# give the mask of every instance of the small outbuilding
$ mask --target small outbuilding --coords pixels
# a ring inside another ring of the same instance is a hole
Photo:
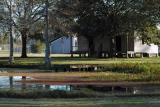
[[[71,36],[65,36],[61,37],[51,42],[50,45],[51,54],[69,54],[74,51],[77,51],[78,46],[76,45],[78,45],[77,41],[77,37]]]

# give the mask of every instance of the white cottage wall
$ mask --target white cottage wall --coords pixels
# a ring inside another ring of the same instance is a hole
[[[147,45],[149,44],[144,44],[141,42],[143,41],[139,39],[137,37],[134,41],[134,45],[135,43],[134,48],[135,53],[143,53],[154,54],[158,54],[158,46],[153,44]]]

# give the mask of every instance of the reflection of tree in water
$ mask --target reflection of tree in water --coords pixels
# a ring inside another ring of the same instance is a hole
[[[10,89],[14,88],[14,83],[13,85],[14,81],[14,77],[12,76],[10,76],[9,79],[9,85]],[[22,76],[22,80],[21,89],[26,89],[26,83],[24,82],[26,79],[26,77]],[[15,88],[16,88],[16,87],[15,86]]]
[[[12,90],[13,88],[15,89],[19,89],[19,87],[22,91],[27,90],[33,89],[40,90],[44,90],[53,91],[57,90],[59,91],[74,92],[72,91],[80,92],[84,91],[85,92],[96,92],[104,94],[121,95],[141,95],[145,94],[149,95],[156,94],[160,94],[160,85],[150,85],[152,84],[143,85],[139,86],[139,85],[134,86],[128,85],[120,85],[122,86],[115,85],[117,86],[112,85],[108,86],[104,85],[53,85],[40,83],[38,84],[35,83],[29,84],[25,82],[28,78],[24,76],[20,77],[15,77],[11,76],[9,77],[1,77],[1,82],[0,86],[4,88],[8,88]],[[23,80],[20,82],[16,83],[17,80]],[[5,84],[2,83],[6,82],[5,83]]]
[[[25,90],[27,87],[25,82],[26,80],[26,76],[22,76],[22,87],[21,85],[22,90]]]
[[[73,90],[89,90],[93,91],[98,92],[109,94],[110,93],[114,94],[118,93],[125,94],[133,94],[134,90],[134,87],[130,87],[116,86],[104,86],[98,85],[100,86],[96,85],[98,86],[94,85],[89,85],[85,86],[72,86]]]
[[[45,85],[45,89],[49,90],[50,89],[50,85]]]
[[[10,87],[12,90],[13,86],[13,77],[11,76],[10,75],[9,80]]]

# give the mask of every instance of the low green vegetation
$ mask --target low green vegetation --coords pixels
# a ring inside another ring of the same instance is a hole
[[[61,56],[63,57],[52,57],[52,64],[62,65],[63,64],[96,64],[100,65],[113,64],[125,63],[138,64],[159,64],[160,62],[160,58],[131,58],[127,59],[123,58],[116,58],[112,59],[108,58],[104,59],[98,58],[79,58],[77,57],[73,58],[69,57],[65,57]],[[39,55],[35,56],[37,57],[20,58],[16,57],[14,62],[15,66],[16,64],[23,65],[37,64],[39,65],[44,64],[44,57],[43,57]],[[0,64],[7,64],[8,62],[8,58],[6,57],[0,57]]]
[[[102,72],[102,73],[106,72],[107,75],[103,75],[91,76],[87,78],[81,78],[84,80],[97,80],[116,81],[160,81],[160,75],[159,77],[160,71],[160,58],[133,58],[127,59],[123,58],[107,59],[87,58],[80,58],[74,57],[76,58],[64,57],[52,57],[52,68],[50,71],[54,72],[55,71],[55,67],[58,67],[58,72],[62,72],[67,71],[66,68],[67,66],[72,65],[95,65],[101,68],[96,71],[88,71],[91,72]],[[3,71],[3,68],[7,68],[6,71],[15,71],[22,70],[22,71],[26,69],[28,71],[35,69],[35,71],[41,72],[40,71],[40,70],[45,71],[43,63],[44,58],[42,57],[30,57],[28,58],[15,58],[15,60],[14,64],[10,65],[8,63],[8,59],[6,58],[0,58],[0,63],[2,71]],[[85,72],[84,70],[83,73]]]
[[[86,99],[26,99],[0,99],[0,107],[159,107],[160,103],[159,102],[159,97],[110,97],[106,98],[102,98]]]
[[[124,62],[120,63],[116,63],[103,65],[104,68],[103,71],[109,71],[123,73],[135,73],[133,74],[138,73],[150,73],[148,74],[153,73],[160,73],[160,67],[159,63],[137,63],[139,62],[135,63],[131,63],[133,62],[127,63],[129,62],[125,63],[126,62],[122,63]]]
[[[90,65],[95,64],[93,65],[101,66],[103,67],[103,71],[123,72],[126,73],[133,73],[150,72],[159,72],[160,68],[160,58],[143,58],[125,59],[116,59],[118,58],[112,59],[106,59],[88,58],[79,58],[61,57],[53,57],[52,60],[52,65],[76,65],[74,64]],[[0,67],[2,68],[6,66],[9,68],[9,67],[22,68],[29,68],[26,66],[31,66],[37,68],[38,65],[40,69],[43,69],[44,59],[43,57],[30,57],[28,58],[15,58],[15,61],[13,65],[9,65],[8,62],[8,58],[0,58]]]
[[[43,42],[39,40],[37,40],[36,43],[31,45],[31,53],[40,53],[44,52],[44,49],[45,47]]]

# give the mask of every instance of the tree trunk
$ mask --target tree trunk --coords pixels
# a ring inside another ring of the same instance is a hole
[[[12,64],[14,60],[13,53],[14,52],[13,47],[13,40],[12,27],[12,2],[10,0],[9,14],[10,12],[10,29],[9,27],[10,34],[9,38],[10,46],[10,51],[9,60],[9,64]]]
[[[126,57],[129,58],[128,53],[128,34],[126,37]]]
[[[12,26],[9,27],[11,27],[10,30],[10,39],[9,40],[10,44],[9,42],[10,46],[10,51],[9,60],[9,64],[12,64],[14,60],[13,53],[14,52],[13,45],[13,39],[12,30]]]
[[[44,18],[45,24],[45,29],[44,33],[45,43],[45,65],[47,69],[50,69],[51,65],[50,54],[50,47],[49,43],[48,30],[48,9],[49,5],[48,0],[46,0],[45,3],[46,7],[45,8],[45,20]]]
[[[10,89],[14,88],[13,87],[13,77],[11,76],[9,77]]]
[[[98,49],[98,52],[97,53],[99,58],[102,58],[102,56],[103,44],[101,42]]]
[[[88,57],[92,57],[90,58],[96,57],[95,48],[94,39],[92,38],[88,38]]]
[[[115,44],[115,37],[111,37],[110,40],[110,50],[109,57],[112,58],[116,56],[115,53],[116,55],[115,51],[116,51],[115,47],[116,49]]]
[[[22,49],[21,58],[27,58],[27,34],[24,32],[21,33],[22,39]]]

